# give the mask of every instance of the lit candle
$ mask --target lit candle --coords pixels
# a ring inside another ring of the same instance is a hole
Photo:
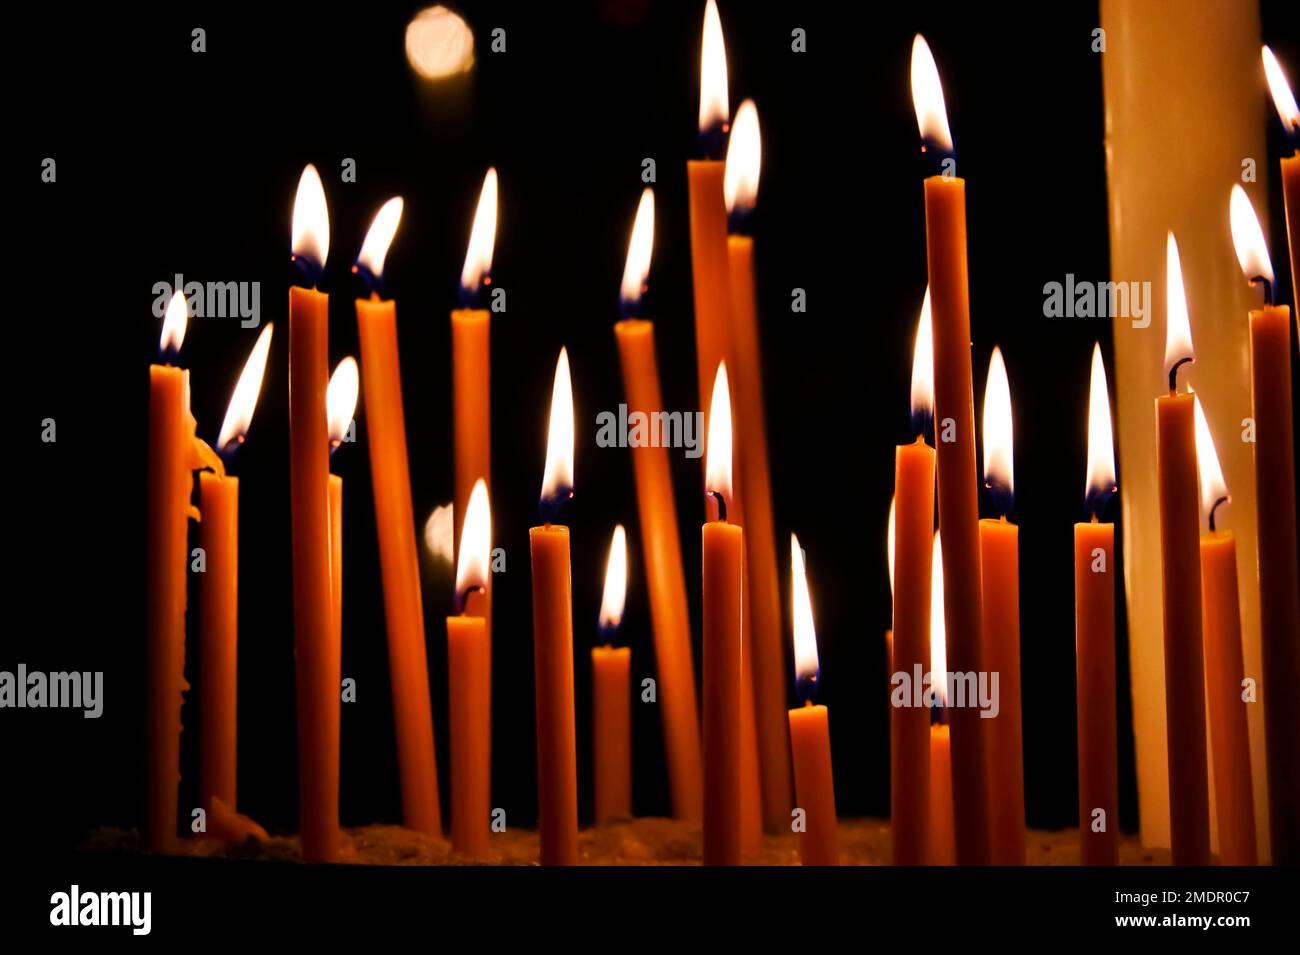
[[[1081,860],[1084,865],[1116,865],[1118,861],[1118,787],[1117,778],[1114,525],[1099,519],[1107,501],[1116,489],[1113,440],[1105,370],[1099,345],[1093,345],[1088,412],[1087,472],[1085,498],[1091,521],[1074,525],[1074,580],[1075,592],[1079,821]]]
[[[1231,501],[1202,404],[1197,397],[1194,408],[1202,513],[1208,526],[1200,535],[1200,554],[1208,711],[1219,857],[1223,865],[1256,865],[1257,853],[1246,703],[1243,698],[1244,671],[1238,586],[1236,540],[1231,530],[1216,528],[1217,509]]]
[[[592,647],[593,760],[595,773],[595,817],[598,824],[632,817],[631,744],[630,647],[613,645],[621,626],[626,593],[627,573],[626,535],[622,525],[617,525],[612,535],[597,629],[603,645]]]
[[[937,68],[926,41],[918,34],[913,43],[911,73],[913,98],[925,151],[933,154],[941,174],[929,176],[924,182],[928,265],[933,323],[935,412],[937,427],[939,525],[945,540],[946,617],[951,621],[950,656],[953,672],[978,673],[982,671],[980,544],[979,540],[967,270],[964,180],[953,175],[954,152]],[[984,734],[977,707],[958,706],[951,712],[954,790],[960,794],[955,804],[958,860],[964,865],[989,862],[987,770]]]
[[[403,200],[397,196],[387,201],[375,215],[353,269],[370,289],[370,298],[355,301],[364,379],[366,422],[382,583],[404,824],[409,828],[434,836],[442,833],[415,524],[410,489],[395,302],[381,296],[385,260],[402,215]]]
[[[341,656],[343,553],[342,544],[343,522],[343,481],[341,476],[329,473],[329,514],[331,593],[331,642],[326,657],[332,683],[336,687],[341,685]],[[349,356],[339,362],[327,385],[326,403],[331,457],[347,439],[352,426],[359,391],[358,368],[355,359]],[[339,733],[339,710],[335,706],[330,713],[331,724],[328,729],[331,742],[329,752],[334,754],[333,774],[337,776],[337,760]]]
[[[641,540],[648,588],[658,676],[658,694],[673,812],[677,819],[699,822],[702,817],[701,749],[688,608],[668,450],[660,443],[641,442],[631,450],[637,493]],[[628,413],[642,413],[648,421],[663,408],[655,354],[653,322],[639,316],[653,248],[654,193],[648,188],[643,191],[636,214],[625,263],[620,299],[624,318],[615,325]]]
[[[803,553],[796,536],[791,534],[793,638],[797,685],[803,705],[787,711],[792,752],[797,808],[803,812],[804,829],[799,838],[801,860],[804,866],[839,865],[838,830],[835,802],[827,706],[814,704],[820,669],[814,622]]]
[[[1260,587],[1262,672],[1261,687],[1265,715],[1270,834],[1273,864],[1300,863],[1300,700],[1292,690],[1300,681],[1300,573],[1298,568],[1291,380],[1292,376],[1289,308],[1274,304],[1273,272],[1262,230],[1245,191],[1238,185],[1232,189],[1230,204],[1231,231],[1242,272],[1250,282],[1262,284],[1266,296],[1262,308],[1249,311],[1252,404],[1258,524],[1258,570]],[[1300,179],[1300,159],[1296,159],[1296,176]]]
[[[1018,527],[1006,519],[1014,501],[1012,416],[1008,379],[1000,348],[993,348],[983,404],[984,480],[999,517],[979,521],[981,560],[984,664],[990,678],[998,677],[997,714],[985,721],[989,770],[991,827],[989,837],[990,862],[996,865],[1025,865],[1025,830],[1020,661]]]
[[[545,467],[540,504],[544,523],[530,529],[535,667],[536,724],[538,759],[538,804],[540,839],[540,860],[542,865],[574,865],[578,864],[576,760],[569,527],[551,522],[573,493],[574,415],[572,391],[567,350],[560,350],[553,387]]]
[[[928,859],[930,768],[930,717],[926,707],[916,705],[921,681],[930,668],[930,616],[934,510],[935,452],[924,439],[933,413],[933,363],[929,296],[927,291],[920,313],[915,339],[911,383],[911,419],[915,442],[896,447],[894,498],[889,526],[890,573],[894,604],[890,670],[893,689],[890,712],[891,734],[891,801],[892,857],[895,865],[923,865]]]
[[[932,553],[930,632],[931,687],[927,694],[932,716],[929,744],[928,861],[929,865],[954,865],[957,861],[955,830],[954,788],[948,708],[947,631],[945,622],[944,571],[941,532],[937,531],[933,534]]]
[[[1270,49],[1263,45],[1261,53],[1267,82],[1275,107],[1293,148],[1293,155],[1280,160],[1283,180],[1284,206],[1291,262],[1293,295],[1300,299],[1300,111],[1284,72]],[[1292,841],[1290,860],[1295,861],[1296,843]],[[1300,309],[1297,313],[1297,334],[1300,335]],[[1292,837],[1297,833],[1293,828]]]
[[[1198,529],[1199,511],[1192,394],[1177,392],[1177,369],[1194,358],[1178,248],[1172,232],[1167,236],[1167,320],[1165,362],[1170,392],[1157,398],[1157,472],[1162,554],[1166,701],[1172,857],[1174,865],[1204,865],[1210,863],[1208,791]]]
[[[732,420],[730,396],[725,362],[718,365],[708,419],[706,455],[706,493],[713,503],[717,518],[703,524],[703,599],[704,797],[703,860],[705,865],[738,865],[742,855],[741,782],[743,643],[742,619],[744,534],[740,526],[727,520],[732,491]]]

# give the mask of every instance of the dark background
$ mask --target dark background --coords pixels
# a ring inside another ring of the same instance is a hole
[[[330,210],[331,365],[358,349],[349,270],[372,214],[387,196],[403,194],[407,207],[388,262],[387,289],[397,299],[413,499],[418,522],[452,496],[449,319],[483,171],[495,164],[502,186],[493,283],[508,289],[508,313],[493,317],[493,521],[508,566],[495,588],[493,800],[516,826],[534,821],[535,773],[528,528],[535,518],[555,354],[569,346],[579,424],[572,539],[580,790],[584,822],[590,815],[589,663],[610,528],[628,525],[632,572],[627,617],[635,680],[654,673],[629,451],[595,447],[595,415],[622,400],[612,323],[643,157],[657,160],[657,233],[649,296],[667,408],[692,410],[696,402],[685,161],[695,155],[701,2],[678,3],[458,4],[478,40],[471,76],[430,93],[406,65],[402,34],[414,7],[368,5],[343,13],[311,5],[238,12],[216,5],[125,20],[49,9],[23,12],[12,37],[42,68],[13,89],[11,106],[25,132],[16,152],[4,402],[16,432],[5,467],[7,616],[0,668],[104,670],[105,713],[96,721],[72,711],[8,710],[2,715],[3,787],[19,837],[72,846],[93,825],[138,825],[143,789],[147,372],[161,328],[151,311],[155,281],[262,281],[262,318],[278,324],[261,401],[234,470],[241,478],[239,808],[275,831],[295,831],[297,814],[289,511],[285,297],[291,202],[304,163],[321,169]],[[764,5],[723,3],[732,107],[753,96],[763,125],[763,168],[755,230],[769,438],[788,656],[788,534],[794,529],[807,550],[841,815],[888,814],[889,768],[884,633],[891,621],[884,543],[895,445],[909,439],[908,393],[913,332],[926,278],[921,166],[907,70],[913,33],[924,32],[939,63],[967,199],[977,415],[991,346],[1003,346],[1016,416],[1016,520],[1021,527],[1023,697],[1029,824],[1062,827],[1077,822],[1071,525],[1083,516],[1087,374],[1094,339],[1109,353],[1109,322],[1042,319],[1042,285],[1070,273],[1100,282],[1109,276],[1100,59],[1089,50],[1096,5]],[[345,484],[344,675],[358,680],[358,702],[343,706],[341,817],[345,826],[401,819],[363,404],[358,441],[334,457]],[[201,436],[212,442],[255,332],[230,319],[192,319],[183,347]],[[669,812],[657,709],[634,702],[637,813]],[[675,453],[673,463],[698,655],[700,464]],[[424,595],[444,814],[448,776],[444,632],[449,592]],[[180,816],[195,802],[197,701],[201,691],[191,594]],[[1137,827],[1121,595],[1118,648],[1122,825]],[[1264,34],[1295,76],[1300,45],[1278,2],[1264,4]],[[1279,195],[1273,186],[1271,238],[1280,289],[1289,290]],[[1257,109],[1276,157],[1281,134],[1262,90]],[[43,157],[58,159],[57,185],[38,181]],[[39,443],[38,422],[56,418],[58,443]],[[808,313],[790,314],[791,288],[807,289]],[[808,30],[808,53],[791,53],[790,30]],[[194,26],[207,29],[207,53],[189,51]],[[343,158],[357,160],[357,183],[339,182]],[[507,30],[507,53],[488,50],[495,26]]]

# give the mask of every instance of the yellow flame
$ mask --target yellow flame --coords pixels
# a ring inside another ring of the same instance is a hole
[[[732,414],[727,369],[724,361],[719,363],[712,392],[707,433],[706,460],[706,492],[720,495],[726,504],[730,504],[732,493],[732,459],[733,455]]]
[[[887,529],[887,554],[891,599],[894,594],[895,556],[896,521],[896,498],[891,495]]]
[[[217,441],[217,450],[223,450],[232,442],[242,443],[247,432],[260,394],[272,335],[273,323],[268,323],[262,330],[251,351],[234,389]]]
[[[1261,52],[1263,64],[1268,86],[1278,114],[1284,126],[1291,128],[1300,127],[1300,114],[1295,97],[1282,68],[1269,47],[1264,45]]]
[[[1230,197],[1230,224],[1234,247],[1243,274],[1249,281],[1261,276],[1272,284],[1274,276],[1265,238],[1258,218],[1249,199],[1240,184],[1234,184]]]
[[[610,628],[620,626],[624,611],[627,581],[627,557],[626,534],[622,524],[616,526],[613,532],[609,549],[599,619],[600,626]]]
[[[494,168],[489,168],[485,176],[471,232],[461,276],[461,287],[467,291],[475,288],[490,274],[496,233],[498,197],[497,174]]]
[[[819,671],[819,660],[814,622],[803,551],[800,546],[796,535],[791,533],[793,639],[796,676],[801,679],[816,679]]]
[[[1010,493],[1014,490],[1013,479],[1013,421],[1008,378],[1003,358],[999,348],[995,346],[992,354],[987,378],[983,409],[984,475],[986,482],[1003,487]]]
[[[654,213],[655,207],[653,190],[647,187],[643,191],[638,206],[629,242],[621,288],[621,298],[626,303],[637,302],[642,295],[652,259],[654,236]]]
[[[292,214],[291,249],[293,254],[307,259],[321,269],[325,267],[329,248],[330,236],[328,210],[321,179],[314,165],[308,164],[301,175]]]
[[[326,396],[326,404],[330,441],[333,446],[341,444],[346,436],[356,408],[359,386],[359,374],[357,362],[349,355],[340,361],[328,382]]]
[[[491,520],[489,496],[485,481],[481,478],[476,481],[467,505],[464,525],[462,529],[456,576],[456,594],[462,595],[472,588],[483,588],[487,586],[491,554]]]
[[[178,289],[173,295],[166,310],[160,338],[160,351],[174,353],[179,352],[187,328],[188,316],[187,300],[182,290]]]
[[[946,152],[952,152],[952,140],[947,117],[942,86],[936,63],[927,42],[918,33],[914,38],[911,60],[911,90],[920,133],[923,140],[932,141]]]
[[[1115,483],[1115,472],[1113,438],[1106,375],[1099,344],[1095,344],[1091,364],[1088,421],[1088,438],[1086,490],[1089,495],[1107,493],[1113,490]]]
[[[943,564],[940,532],[936,531],[934,535],[932,554],[931,600],[930,623],[931,627],[930,638],[932,686],[941,704],[947,705],[946,623],[945,618]]]
[[[730,115],[728,95],[728,85],[725,43],[719,14],[715,0],[707,0],[704,18],[701,54],[701,73],[699,115],[699,131],[704,132],[715,126],[725,128]]]
[[[377,278],[382,276],[385,260],[402,215],[404,205],[402,197],[394,197],[385,202],[373,219],[365,238],[357,261]]]
[[[1174,234],[1170,231],[1167,235],[1167,315],[1165,368],[1168,372],[1180,360],[1193,357],[1193,351],[1188,308],[1178,246]]]
[[[567,349],[562,348],[557,363],[554,379],[549,421],[547,449],[541,497],[548,498],[562,492],[572,491],[574,482],[574,446],[575,436],[573,394]]]
[[[1208,423],[1199,396],[1194,396],[1195,433],[1202,512],[1202,516],[1207,520],[1217,501],[1228,496],[1227,486]]]
[[[918,319],[914,345],[911,385],[911,409],[914,417],[921,414],[932,415],[934,407],[934,389],[932,323],[930,299],[930,291],[927,287]]]
[[[440,79],[468,71],[474,65],[474,37],[470,28],[460,16],[439,4],[419,11],[407,26],[405,36],[405,50],[409,64],[424,79]]]
[[[729,137],[724,174],[724,197],[728,213],[736,210],[747,211],[752,209],[756,203],[761,167],[761,133],[757,109],[752,99],[746,99],[738,109]]]

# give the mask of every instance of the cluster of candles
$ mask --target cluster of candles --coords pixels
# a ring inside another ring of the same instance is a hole
[[[804,864],[837,864],[839,856],[827,708],[813,703],[820,668],[803,551],[791,535],[793,646],[800,705],[787,711],[777,558],[765,435],[750,219],[761,167],[758,113],[748,100],[730,117],[723,32],[715,1],[707,0],[703,32],[699,126],[705,157],[688,163],[698,380],[707,436],[704,480],[702,721],[698,713],[687,598],[667,449],[656,442],[632,450],[673,816],[702,824],[705,864],[738,864],[768,831],[795,827]],[[1009,521],[1013,484],[1010,389],[1000,351],[994,350],[984,402],[984,476],[999,516],[979,520],[966,263],[965,182],[952,174],[953,149],[936,63],[919,35],[912,49],[912,90],[925,151],[943,171],[924,180],[929,283],[916,335],[911,392],[915,442],[898,447],[888,546],[894,607],[889,649],[891,673],[935,675],[924,705],[891,707],[893,852],[895,863],[1023,864],[1025,841],[1019,674],[1018,528]],[[289,294],[289,375],[294,607],[302,851],[308,862],[340,859],[338,807],[343,485],[328,463],[348,432],[360,389],[364,389],[405,826],[433,836],[443,833],[401,390],[395,302],[382,296],[384,261],[401,219],[403,200],[394,197],[377,212],[353,268],[372,294],[355,302],[362,354],[328,373],[328,296],[315,288],[329,252],[328,211],[319,174],[309,165],[301,176],[292,216],[292,253],[298,277]],[[196,436],[187,371],[173,365],[186,328],[186,299],[178,291],[163,320],[162,363],[151,366],[150,487],[149,779],[144,838],[154,852],[176,848],[188,518],[202,514],[200,796],[210,833],[233,839],[266,834],[235,809],[238,480],[228,469],[249,428],[270,349],[271,325],[260,334],[237,384],[214,451]],[[1167,394],[1157,398],[1174,862],[1209,863],[1206,715],[1209,706],[1222,859],[1255,862],[1234,540],[1214,522],[1227,493],[1198,400],[1178,390],[1178,369],[1193,356],[1176,241],[1168,236]],[[497,173],[488,170],[474,218],[452,330],[457,614],[447,619],[452,846],[471,859],[490,854],[491,587],[489,312],[478,305],[490,280],[496,221]],[[558,521],[574,489],[574,412],[568,353],[561,348],[554,377],[539,524],[530,530],[541,863],[578,863],[570,531]],[[1093,520],[1075,526],[1078,679],[1080,830],[1084,863],[1116,863],[1118,854],[1113,525],[1099,520],[1115,481],[1106,375],[1096,347],[1091,370],[1087,499]],[[1233,188],[1230,220],[1243,272],[1269,292],[1266,307],[1251,313],[1257,479],[1269,513],[1259,521],[1266,678],[1274,688],[1300,678],[1288,308],[1272,304],[1272,275],[1262,232],[1244,191]],[[630,650],[616,646],[627,576],[626,536],[620,524],[611,541],[599,624],[603,645],[592,649],[596,821],[631,816]],[[629,412],[662,411],[652,322],[639,314],[653,248],[654,193],[644,190],[631,232],[615,330]],[[1300,792],[1286,786],[1298,703],[1266,691],[1273,817],[1294,820]],[[953,674],[997,674],[1001,712],[988,720],[945,679]],[[1293,261],[1300,210],[1300,156],[1283,161]],[[1300,131],[1300,116],[1267,49],[1265,63],[1283,121]],[[1297,829],[1274,823],[1275,847]],[[200,470],[198,511],[191,504],[193,471]]]

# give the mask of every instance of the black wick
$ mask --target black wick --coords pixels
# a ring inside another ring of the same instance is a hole
[[[727,509],[725,497],[721,492],[709,490],[706,495],[713,498],[717,503],[719,521],[722,523],[727,523]]]
[[[1169,375],[1169,385],[1171,394],[1177,392],[1177,374],[1179,369],[1183,364],[1190,363],[1194,360],[1191,356],[1180,359],[1170,368]]]
[[[1273,285],[1270,279],[1262,275],[1256,275],[1249,279],[1249,284],[1261,284],[1264,289],[1264,300],[1266,305],[1270,307],[1274,305],[1273,290]]]
[[[471,584],[464,589],[458,596],[459,599],[457,609],[459,613],[464,613],[471,595],[475,592],[485,592],[485,588],[479,585]]]
[[[1230,496],[1226,495],[1217,499],[1210,509],[1208,520],[1208,527],[1210,532],[1216,532],[1216,512],[1219,506],[1230,501]]]

